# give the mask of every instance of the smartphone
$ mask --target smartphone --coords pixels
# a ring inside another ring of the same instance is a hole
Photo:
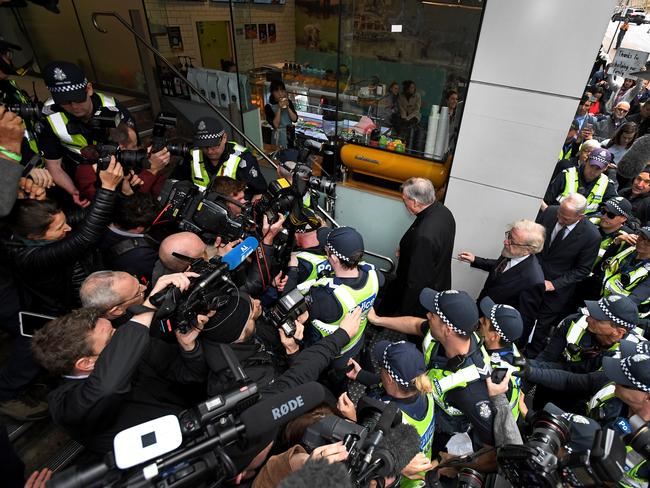
[[[20,311],[19,314],[19,318],[20,332],[22,336],[32,338],[36,331],[37,331],[43,327],[49,322],[55,318],[50,316],[39,314]]]
[[[588,130],[593,132],[593,124],[589,123],[585,123],[583,127],[584,130]]]
[[[503,380],[508,372],[508,368],[494,368],[491,374],[491,379],[494,384],[500,384]]]

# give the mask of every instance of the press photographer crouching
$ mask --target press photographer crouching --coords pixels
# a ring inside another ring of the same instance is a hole
[[[197,326],[185,333],[176,332],[178,347],[150,338],[149,329],[156,309],[147,298],[130,321],[116,329],[102,315],[103,311],[96,308],[79,309],[50,322],[34,335],[32,346],[35,359],[51,373],[61,375],[64,382],[47,397],[52,418],[76,440],[93,452],[105,453],[111,450],[114,435],[127,428],[167,414],[175,414],[197,403],[196,386],[207,377],[201,344],[196,340],[206,320],[207,316],[197,316]],[[164,276],[153,288],[152,295],[171,285],[185,291],[190,285],[191,273]]]

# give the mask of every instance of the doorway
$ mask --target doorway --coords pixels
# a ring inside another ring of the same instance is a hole
[[[201,21],[196,23],[200,50],[202,61],[202,67],[221,70],[221,60],[231,60],[232,54],[230,28],[230,22],[226,21]]]

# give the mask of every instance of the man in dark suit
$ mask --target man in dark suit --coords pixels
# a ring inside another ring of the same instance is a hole
[[[523,332],[520,339],[525,344],[535,323],[545,290],[545,282],[543,270],[535,254],[542,251],[545,240],[545,229],[541,225],[529,220],[519,220],[511,225],[506,233],[500,258],[496,259],[489,259],[478,257],[467,251],[461,251],[458,256],[459,260],[470,263],[471,267],[481,269],[489,273],[482,290],[477,301],[480,302],[484,297],[488,296],[497,303],[509,305],[520,311],[523,322]]]
[[[572,310],[567,310],[575,290],[576,284],[587,277],[597,257],[600,243],[600,235],[597,227],[583,216],[587,204],[586,197],[576,193],[568,195],[559,206],[549,206],[538,218],[538,222],[546,228],[546,238],[543,250],[539,256],[545,278],[545,286],[546,292],[538,314],[538,319],[533,339],[527,350],[529,356],[534,357],[543,349],[549,336],[550,328]]]
[[[427,311],[419,304],[419,293],[426,287],[439,291],[451,289],[451,260],[456,227],[453,215],[442,203],[435,201],[435,190],[430,180],[415,177],[407,180],[402,186],[402,199],[408,211],[416,216],[415,220],[402,237],[397,253],[399,260],[395,279],[391,284],[379,309],[382,315],[396,316],[414,316],[425,317]]]

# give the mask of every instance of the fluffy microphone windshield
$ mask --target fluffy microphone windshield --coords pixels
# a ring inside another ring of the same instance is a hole
[[[650,134],[649,134],[637,139],[630,148],[623,156],[617,166],[617,171],[620,176],[630,179],[635,178],[650,162]]]
[[[303,467],[286,478],[278,485],[278,488],[353,488],[353,485],[347,471],[346,465],[340,462],[330,463],[326,460],[322,459],[306,461]]]
[[[392,474],[396,476],[401,472],[420,451],[420,436],[415,428],[409,424],[402,423],[388,431],[380,444],[380,448],[384,448],[392,455],[393,459]]]

